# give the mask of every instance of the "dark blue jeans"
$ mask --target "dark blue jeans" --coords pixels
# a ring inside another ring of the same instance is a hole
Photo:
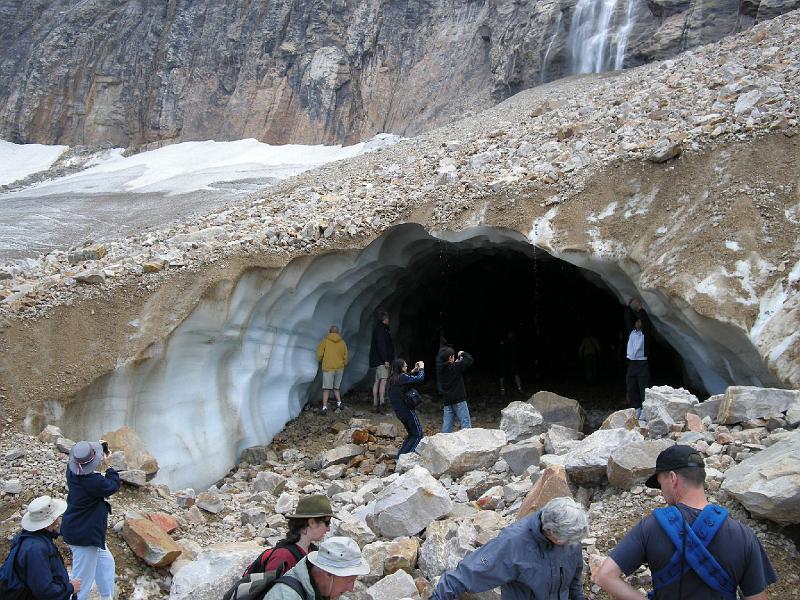
[[[415,411],[411,410],[404,406],[396,406],[395,402],[392,402],[392,405],[398,418],[406,429],[407,435],[398,452],[398,457],[403,454],[413,452],[423,437],[423,430]]]

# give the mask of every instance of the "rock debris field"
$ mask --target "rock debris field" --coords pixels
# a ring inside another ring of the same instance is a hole
[[[87,240],[85,246],[54,251],[37,259],[21,260],[0,269],[1,310],[9,316],[31,316],[129,278],[157,272],[194,268],[236,255],[281,254],[289,256],[336,247],[358,246],[420,207],[428,207],[427,225],[436,229],[456,224],[462,212],[505,198],[538,198],[543,208],[566,202],[580,194],[589,178],[624,161],[663,162],[682,154],[692,156],[722,144],[745,142],[776,131],[790,137],[797,133],[800,90],[800,12],[794,11],[720,42],[683,53],[677,58],[613,74],[564,80],[524,92],[484,113],[371,154],[336,163],[302,175],[214,211],[159,230],[117,239]],[[792,223],[800,223],[800,215],[788,215]]]
[[[588,564],[607,553],[637,519],[664,502],[658,492],[644,487],[643,482],[654,470],[657,453],[673,443],[689,443],[705,456],[709,497],[755,530],[782,580],[768,590],[772,598],[798,597],[797,548],[781,527],[800,521],[796,499],[800,489],[800,392],[735,386],[701,403],[687,391],[664,386],[648,389],[641,422],[630,408],[609,414],[599,429],[587,436],[580,432],[587,418],[577,401],[541,391],[525,402],[511,401],[497,416],[496,409],[476,409],[475,429],[448,434],[437,433],[441,416],[438,404],[429,400],[421,414],[427,434],[416,453],[394,459],[404,431],[393,417],[362,412],[349,405],[336,417],[321,417],[314,411],[305,411],[268,445],[245,449],[240,462],[225,478],[207,490],[173,490],[146,481],[146,471],[154,466],[131,432],[110,436],[115,465],[126,470],[122,490],[112,498],[109,543],[118,563],[119,598],[217,600],[264,546],[273,544],[285,533],[286,519],[302,494],[327,493],[337,514],[331,532],[356,539],[373,569],[348,597],[354,600],[395,600],[427,597],[443,569],[452,568],[470,551],[492,539],[501,528],[560,495],[570,495],[588,507],[591,536],[581,542]],[[17,531],[26,503],[39,494],[65,495],[66,454],[72,443],[50,425],[37,438],[5,429],[0,437],[2,550],[6,552],[11,534]],[[643,568],[631,577],[634,584],[648,590],[650,573]],[[607,598],[590,583],[587,570],[585,589],[589,598]]]

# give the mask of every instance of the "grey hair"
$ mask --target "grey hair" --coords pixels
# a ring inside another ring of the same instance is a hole
[[[541,511],[541,518],[542,530],[559,541],[569,544],[578,543],[582,538],[587,537],[589,530],[587,516],[582,506],[570,498],[562,497],[553,499],[547,503]]]

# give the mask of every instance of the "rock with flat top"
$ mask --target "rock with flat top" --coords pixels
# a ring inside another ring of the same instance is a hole
[[[612,452],[607,465],[607,476],[610,485],[623,489],[630,489],[636,485],[641,484],[655,472],[656,459],[659,453],[674,444],[673,440],[665,439],[659,440],[645,440],[631,443]]]
[[[420,463],[433,475],[438,477],[446,473],[452,476],[459,476],[469,471],[490,468],[497,462],[501,450],[507,443],[506,434],[500,430],[476,428],[471,428],[452,433],[441,433],[423,438],[416,450],[420,457]]]
[[[718,417],[721,424],[734,424],[760,418],[766,418],[800,407],[800,390],[791,390],[772,388],[763,388],[748,386],[729,386],[726,391],[721,402]]]
[[[639,432],[621,429],[597,430],[580,442],[571,450],[563,456],[565,469],[571,481],[583,486],[598,485],[606,480],[607,466],[612,453],[620,448],[635,442],[642,441],[643,437]]]
[[[154,522],[147,519],[126,519],[122,531],[123,537],[136,555],[142,559],[149,565],[155,567],[165,567],[172,563],[180,554],[182,549],[175,541]]]
[[[169,600],[219,600],[232,585],[240,578],[242,573],[254,558],[262,551],[263,547],[254,542],[231,542],[208,546],[198,553],[196,558],[185,565],[173,577],[169,596]]]

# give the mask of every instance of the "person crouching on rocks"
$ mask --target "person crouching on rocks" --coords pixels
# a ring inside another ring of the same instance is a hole
[[[396,415],[407,431],[407,436],[398,452],[398,459],[402,454],[413,452],[416,448],[423,436],[423,430],[415,410],[416,406],[412,407],[407,395],[410,385],[424,382],[424,362],[418,361],[410,373],[408,373],[408,366],[404,359],[398,358],[393,361],[392,368],[392,374],[388,381],[388,395],[390,403]]]
[[[111,506],[105,499],[118,491],[121,483],[118,473],[110,466],[110,457],[105,443],[82,441],[75,444],[70,452],[66,475],[68,487],[67,508],[63,518],[61,533],[66,543],[70,545],[73,558],[73,576],[83,582],[77,596],[78,600],[86,600],[95,581],[101,600],[113,600],[115,584],[115,560],[106,545],[106,534]],[[105,475],[95,471],[105,466]]]
[[[61,523],[61,516],[67,508],[67,503],[62,500],[42,495],[32,501],[22,519],[22,530],[13,540],[9,554],[0,571],[0,579],[4,582],[8,591],[13,592],[7,597],[17,597],[14,593],[23,590],[28,593],[18,597],[39,600],[69,600],[82,589],[80,579],[70,580],[62,558],[54,542],[58,536]]]
[[[263,551],[259,556],[246,570],[242,576],[272,571],[278,571],[285,573],[292,568],[310,552],[317,549],[315,543],[321,541],[329,531],[333,514],[329,499],[324,494],[303,497],[298,503],[295,513],[287,516],[288,522],[288,531],[285,537],[272,548]]]
[[[364,558],[356,542],[346,537],[331,537],[322,542],[318,551],[312,551],[274,585],[265,596],[266,600],[337,600],[344,593],[353,591],[357,577],[370,573],[370,566]]]

